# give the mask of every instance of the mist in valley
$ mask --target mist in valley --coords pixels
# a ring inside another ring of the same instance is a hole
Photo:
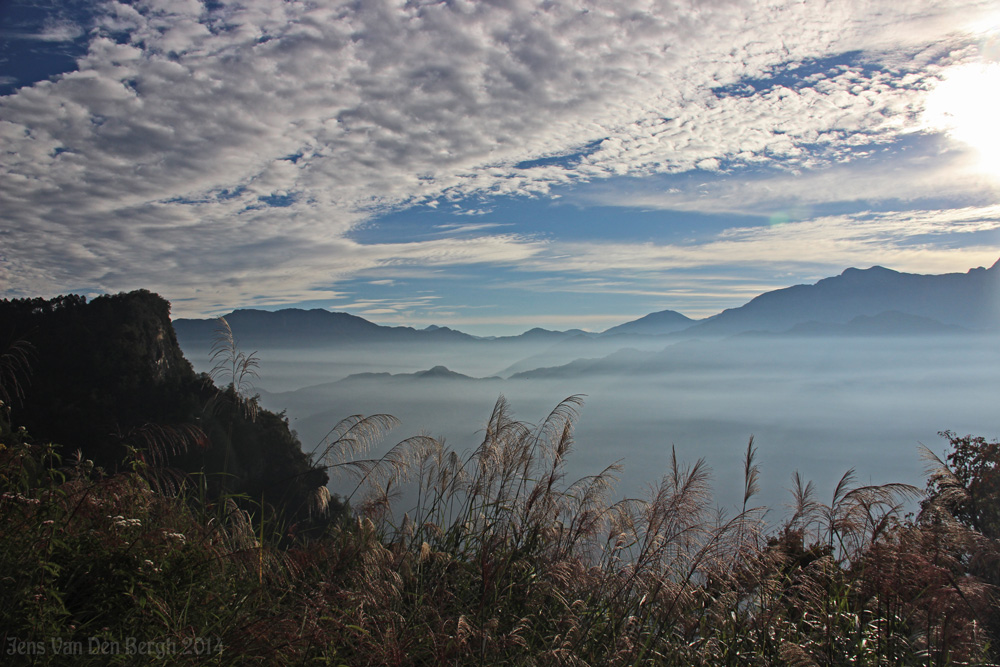
[[[925,464],[918,449],[921,443],[943,456],[945,443],[937,434],[944,430],[996,437],[996,367],[1000,357],[995,334],[970,335],[841,337],[748,334],[711,340],[692,340],[650,336],[572,337],[556,340],[508,340],[398,346],[385,343],[259,348],[260,376],[255,383],[263,407],[286,413],[307,452],[314,450],[337,421],[352,414],[391,414],[401,422],[372,454],[376,456],[404,438],[419,434],[432,435],[460,453],[469,453],[481,442],[483,429],[499,396],[505,396],[518,419],[537,424],[565,397],[584,395],[574,431],[575,446],[566,470],[569,479],[595,473],[617,460],[625,466],[616,494],[638,496],[667,471],[672,451],[688,465],[703,457],[713,471],[716,503],[734,512],[742,499],[742,458],[753,435],[762,472],[761,492],[756,501],[781,513],[790,499],[791,476],[796,471],[816,484],[819,501],[827,498],[841,475],[853,468],[860,483],[907,482],[923,487]],[[208,348],[184,349],[198,371],[211,369]],[[350,479],[333,478],[330,490],[345,494],[355,487]]]

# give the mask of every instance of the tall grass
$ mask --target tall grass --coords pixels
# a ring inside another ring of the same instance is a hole
[[[919,492],[908,485],[857,486],[852,470],[844,475],[826,504],[797,475],[793,482],[793,510],[780,524],[770,526],[754,500],[762,479],[752,438],[746,447],[742,504],[729,515],[712,505],[709,471],[703,460],[685,465],[674,452],[665,473],[638,498],[615,498],[620,462],[579,480],[565,475],[580,398],[568,397],[535,426],[516,419],[502,396],[488,417],[479,445],[462,454],[424,436],[404,440],[377,458],[364,458],[396,422],[386,415],[348,417],[333,428],[314,454],[354,509],[348,522],[331,522],[324,534],[289,542],[288,531],[242,500],[207,501],[202,479],[167,475],[156,452],[188,444],[197,435],[160,431],[124,434],[135,452],[132,468],[110,477],[95,472],[81,455],[66,460],[0,419],[0,592],[7,603],[0,611],[4,642],[103,639],[124,643],[126,637],[176,643],[210,638],[224,649],[207,654],[151,657],[163,663],[411,665],[439,664],[736,665],[919,665],[982,664],[992,658],[996,592],[968,569],[969,560],[997,553],[994,543],[954,520],[944,495],[927,501],[919,517],[905,517],[904,508]],[[135,655],[81,656],[95,663],[133,663]],[[59,663],[50,652],[34,661]],[[946,465],[932,473],[944,480]]]

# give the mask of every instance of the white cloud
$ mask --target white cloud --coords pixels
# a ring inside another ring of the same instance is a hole
[[[65,42],[74,40],[84,35],[84,28],[80,25],[69,20],[53,18],[45,22],[40,31],[32,32],[7,29],[0,31],[0,38],[7,40],[20,40],[50,42]]]
[[[564,242],[552,244],[550,252],[538,255],[526,264],[535,270],[635,276],[644,272],[653,275],[668,275],[671,271],[738,266],[780,268],[800,273],[804,268],[825,269],[883,264],[898,270],[922,273],[943,273],[992,264],[999,258],[997,244],[957,243],[956,236],[1000,231],[1000,204],[987,207],[827,216],[796,222],[729,229],[701,243],[685,244]]]
[[[734,173],[699,182],[696,187],[665,189],[655,182],[616,183],[614,187],[595,186],[583,195],[586,201],[606,205],[719,214],[758,215],[791,215],[796,218],[809,217],[811,208],[822,204],[839,203],[896,202],[896,207],[909,207],[930,199],[988,203],[996,200],[1000,192],[1000,180],[978,168],[976,157],[971,151],[932,145],[926,150],[916,149],[871,157],[866,160],[795,172],[784,170],[749,175]]]
[[[445,224],[435,225],[434,229],[439,230],[439,233],[455,234],[482,231],[489,229],[494,229],[504,227],[509,227],[513,223],[476,223],[464,224],[454,223],[452,224]]]
[[[477,193],[544,192],[556,184],[621,175],[640,175],[779,159],[805,169],[853,155],[859,146],[882,144],[915,127],[923,94],[941,57],[972,58],[965,26],[992,11],[993,2],[733,0],[682,6],[654,1],[536,3],[522,0],[505,3],[287,2],[252,0],[207,6],[196,0],[149,0],[138,3],[107,2],[79,71],[0,97],[0,188],[5,196],[0,221],[0,281],[9,295],[50,294],[81,285],[110,291],[143,285],[162,291],[190,314],[215,303],[290,302],[332,294],[338,280],[375,267],[523,262],[540,256],[544,245],[529,237],[508,235],[406,244],[358,245],[344,235],[374,210]],[[862,49],[897,70],[850,68],[798,89],[775,87],[746,96],[718,96],[712,90],[790,63]],[[574,164],[515,168],[522,161],[570,154],[596,142],[598,148]],[[726,242],[765,251],[743,238]],[[128,34],[127,44],[110,37],[112,32]]]

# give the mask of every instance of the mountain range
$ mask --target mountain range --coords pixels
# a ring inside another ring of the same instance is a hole
[[[554,343],[571,339],[584,343],[587,338],[666,336],[688,338],[718,337],[753,332],[823,335],[923,334],[997,329],[1000,325],[1000,260],[989,268],[974,268],[965,273],[931,275],[902,273],[879,266],[863,269],[849,268],[839,275],[808,285],[798,285],[767,292],[741,306],[698,321],[671,310],[658,311],[599,333],[590,333],[579,330],[555,331],[535,328],[517,336],[486,338],[473,336],[447,327],[431,326],[424,329],[381,326],[355,315],[318,309],[237,310],[225,316],[233,331],[245,345],[298,347],[339,343],[453,344]],[[173,324],[181,345],[208,345],[214,339],[218,324],[216,319],[176,319]]]
[[[846,324],[859,317],[871,317],[893,312],[914,316],[968,329],[993,329],[1000,323],[1000,260],[990,268],[975,268],[967,272],[936,275],[908,274],[877,266],[864,270],[849,268],[838,276],[824,279],[812,285],[799,285],[764,293],[741,307],[727,310],[685,329],[685,333],[695,336],[729,334],[754,330],[780,332],[808,322]]]

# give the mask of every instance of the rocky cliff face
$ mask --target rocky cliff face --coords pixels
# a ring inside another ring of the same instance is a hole
[[[158,448],[170,451],[165,463],[189,472],[227,473],[233,477],[225,489],[284,506],[294,513],[305,507],[309,496],[327,481],[325,472],[314,468],[282,416],[262,410],[251,420],[244,411],[228,409],[230,392],[216,388],[208,377],[196,374],[180,350],[169,316],[169,302],[145,290],[96,298],[88,303],[83,296],[0,301],[0,354],[17,341],[28,344],[29,371],[20,381],[24,396],[12,406],[12,422],[25,427],[36,441],[51,441],[63,446],[64,455],[77,449],[110,472],[121,466],[131,448]],[[163,442],[163,434],[188,434],[174,442]],[[166,456],[163,451],[150,453],[160,460]]]

